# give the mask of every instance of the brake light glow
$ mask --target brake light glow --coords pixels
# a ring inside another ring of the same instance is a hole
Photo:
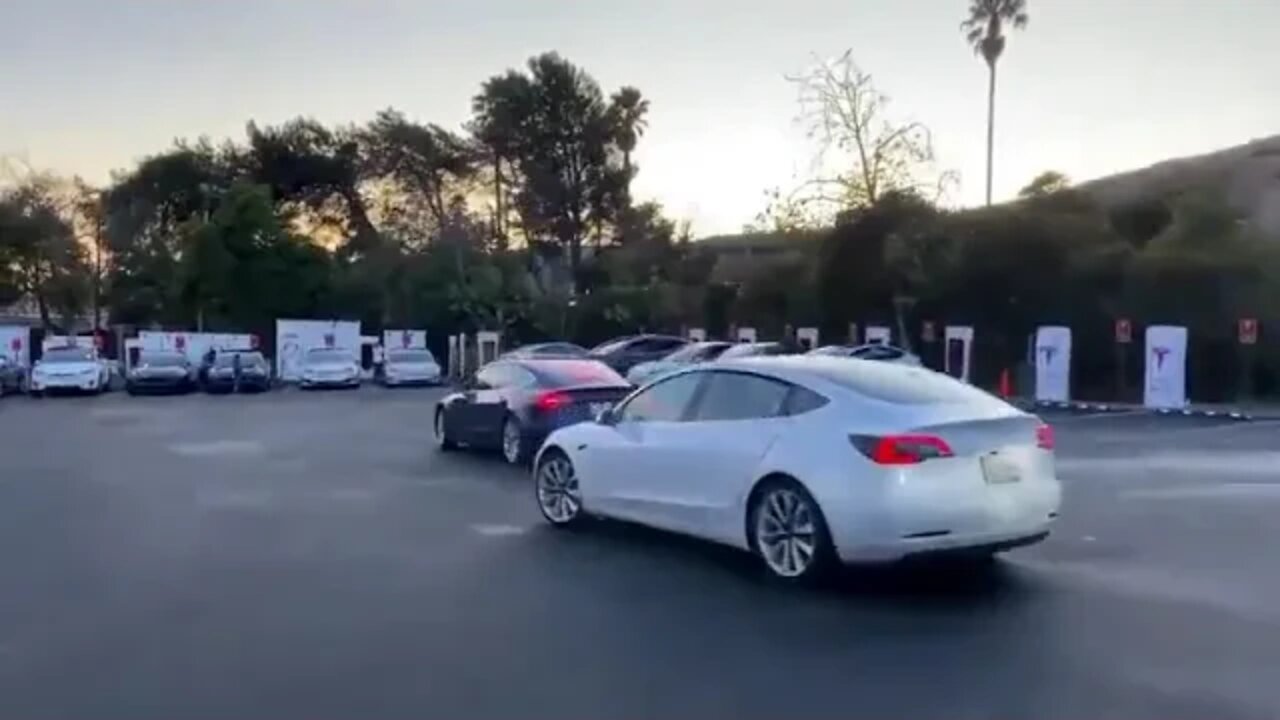
[[[1036,429],[1036,443],[1037,447],[1047,450],[1053,450],[1055,447],[1055,434],[1052,426],[1045,424],[1041,424]]]
[[[567,393],[555,391],[541,393],[535,398],[534,403],[535,410],[546,413],[554,411],[571,404],[573,402]]]
[[[954,457],[954,453],[948,444],[941,438],[933,435],[908,434],[906,435],[874,436],[850,435],[850,441],[859,451],[875,463],[882,465],[907,465],[918,464],[931,459]]]

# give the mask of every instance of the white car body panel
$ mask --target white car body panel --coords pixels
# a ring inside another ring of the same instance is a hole
[[[1027,539],[1047,532],[1062,500],[1051,451],[1036,446],[1037,418],[995,399],[971,404],[904,405],[875,400],[807,372],[744,360],[700,366],[692,371],[722,369],[754,372],[805,387],[830,399],[824,406],[797,416],[727,421],[583,423],[556,430],[543,445],[565,451],[576,468],[584,508],[593,513],[643,523],[747,549],[746,519],[750,494],[760,480],[778,473],[801,482],[821,507],[838,557],[844,562],[891,561],[918,552],[990,545]],[[952,448],[956,457],[930,459],[915,465],[878,465],[856,449],[848,436],[914,433],[941,436]],[[989,483],[983,465],[1017,471],[1017,482]],[[902,372],[933,372],[905,366],[839,358],[833,362],[873,363]]]
[[[339,361],[305,362],[302,367],[299,381],[301,386],[306,387],[333,386],[355,386],[360,384],[361,378],[360,368],[353,358],[348,360]]]

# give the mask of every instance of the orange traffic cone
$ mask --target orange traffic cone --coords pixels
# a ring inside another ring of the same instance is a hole
[[[999,380],[999,393],[1001,397],[1007,399],[1011,397],[1013,393],[1011,374],[1009,369],[1005,368],[1001,372]]]

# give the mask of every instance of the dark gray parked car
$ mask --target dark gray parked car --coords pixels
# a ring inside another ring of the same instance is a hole
[[[594,348],[588,353],[588,357],[604,363],[624,375],[637,364],[660,359],[685,346],[690,341],[679,337],[647,334],[620,338],[605,343]]]

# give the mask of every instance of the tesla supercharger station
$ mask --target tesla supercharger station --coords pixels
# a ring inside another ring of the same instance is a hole
[[[891,344],[891,328],[884,326],[867,326],[865,330],[865,342],[868,344]]]
[[[1146,329],[1145,346],[1144,405],[1149,408],[1164,409],[1180,409],[1186,407],[1186,354],[1188,338],[1187,328],[1179,326],[1150,326]]]
[[[500,333],[491,331],[481,331],[476,333],[476,339],[478,350],[478,367],[493,361],[497,358],[500,352]]]
[[[757,342],[757,333],[755,328],[751,327],[742,327],[737,330],[737,334],[736,341],[739,343],[753,343]]]
[[[946,373],[965,382],[970,382],[972,347],[974,335],[974,329],[969,326],[946,326],[944,334],[945,351],[944,358],[944,369]]]
[[[1062,326],[1042,326],[1037,329],[1034,345],[1035,389],[1035,400],[1045,402],[1067,402],[1070,398],[1070,375],[1072,336],[1070,328]]]
[[[706,341],[707,336],[705,328],[690,328],[688,331],[688,339],[693,342],[702,342]]]
[[[818,347],[819,339],[819,332],[817,328],[811,327],[804,327],[796,329],[796,340],[800,347],[807,351]]]
[[[5,326],[0,328],[0,354],[7,358],[12,362],[23,367],[30,367],[30,328],[26,326]]]

